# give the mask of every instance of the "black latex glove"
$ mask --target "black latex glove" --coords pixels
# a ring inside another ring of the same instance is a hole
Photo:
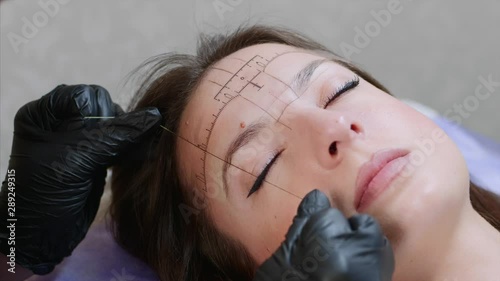
[[[389,241],[383,234],[377,222],[370,215],[362,214],[346,219],[338,209],[331,208],[329,201],[325,195],[318,190],[314,190],[305,197],[298,208],[298,212],[280,248],[257,270],[254,281],[298,281],[302,280],[321,281],[390,281],[394,270],[394,257]]]
[[[157,108],[150,108],[125,114],[119,106],[113,103],[108,92],[104,88],[94,85],[76,85],[72,86],[60,85],[44,96],[23,106],[16,114],[14,124],[14,137],[8,172],[0,194],[0,251],[6,255],[10,254],[10,247],[15,247],[15,262],[37,274],[45,274],[51,271],[64,257],[68,256],[84,237],[97,212],[105,183],[106,170],[116,159],[120,153],[126,153],[129,144],[137,143],[160,124],[161,116]],[[6,226],[8,218],[16,218],[15,227],[15,245],[8,244],[10,231]],[[8,209],[9,197],[13,197],[13,190],[15,194],[15,209]],[[15,171],[15,186],[8,184],[11,172]],[[90,119],[85,116],[93,116],[116,117],[105,119]]]

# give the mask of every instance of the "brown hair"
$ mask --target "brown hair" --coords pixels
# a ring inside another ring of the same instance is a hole
[[[242,245],[223,234],[216,229],[211,219],[193,200],[192,188],[187,188],[186,183],[181,181],[176,160],[176,143],[180,117],[190,97],[195,90],[203,75],[211,65],[234,52],[246,47],[263,43],[277,43],[329,54],[333,56],[337,62],[345,66],[375,86],[388,93],[390,92],[371,76],[318,43],[296,32],[282,28],[261,26],[241,27],[229,35],[207,36],[202,35],[199,41],[196,55],[166,54],[155,57],[144,63],[139,69],[149,69],[133,100],[129,109],[137,109],[147,107],[157,107],[163,115],[163,125],[174,133],[161,130],[150,141],[139,144],[132,150],[136,152],[129,155],[113,168],[111,214],[114,221],[114,231],[116,239],[124,248],[150,265],[162,281],[201,280],[251,280],[256,266],[254,261]],[[493,225],[500,230],[500,206],[498,197],[479,188],[471,185],[471,199],[475,208]],[[186,210],[196,215],[186,217]]]
[[[500,232],[500,197],[496,194],[484,189],[477,186],[471,182],[470,187],[470,198],[473,208],[487,221],[495,228]]]

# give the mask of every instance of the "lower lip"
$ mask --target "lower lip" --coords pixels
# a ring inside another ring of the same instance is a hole
[[[363,194],[357,209],[358,213],[362,211],[366,208],[381,194],[388,189],[389,185],[399,176],[408,162],[409,154],[405,155],[405,156],[397,158],[387,163],[374,177],[369,183],[367,188]]]

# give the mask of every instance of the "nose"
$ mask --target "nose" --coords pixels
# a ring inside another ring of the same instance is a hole
[[[329,169],[338,165],[344,156],[350,149],[356,139],[363,137],[364,131],[360,122],[355,120],[354,114],[344,111],[337,111],[314,108],[309,109],[290,107],[282,116],[290,128],[290,135],[288,139],[289,145],[297,149],[296,153],[303,159],[311,159],[311,154],[323,168]]]

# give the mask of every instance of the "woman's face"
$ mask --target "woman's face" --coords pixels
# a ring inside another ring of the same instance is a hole
[[[398,259],[398,249],[404,249],[406,244],[422,240],[432,226],[433,232],[452,224],[467,201],[469,179],[465,163],[456,146],[432,121],[400,101],[377,88],[348,69],[323,56],[289,46],[276,44],[262,44],[243,49],[224,58],[208,71],[194,94],[182,116],[178,146],[178,159],[183,178],[193,189],[193,202],[198,209],[189,214],[194,215],[201,211],[208,212],[220,230],[243,244],[260,265],[282,242],[296,212],[300,199],[313,189],[319,189],[329,197],[333,207],[338,208],[348,217],[360,212],[367,213],[376,218],[391,241]],[[355,202],[356,187],[361,168],[377,152],[395,149],[405,155],[392,168],[400,173],[391,181],[378,178],[378,185],[389,187],[370,203],[357,210]],[[261,173],[267,171],[267,175],[260,188],[248,195]],[[334,92],[345,92],[327,105],[328,99]]]

